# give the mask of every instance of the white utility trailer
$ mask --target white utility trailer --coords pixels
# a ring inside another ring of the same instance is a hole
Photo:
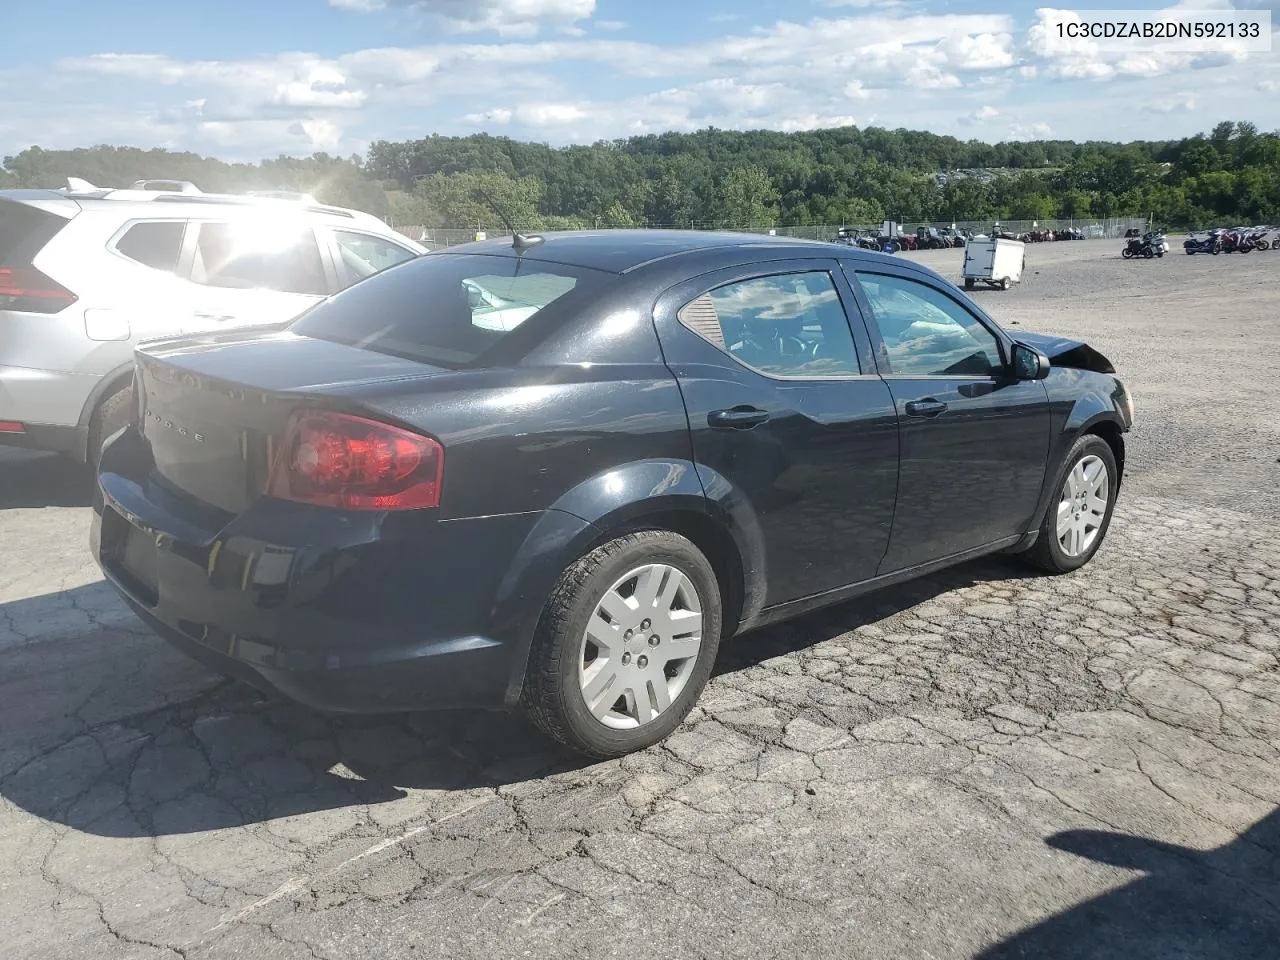
[[[1006,290],[1014,283],[1020,282],[1025,265],[1025,245],[1022,241],[998,238],[976,238],[966,243],[963,273],[964,289],[971,289],[980,282]]]

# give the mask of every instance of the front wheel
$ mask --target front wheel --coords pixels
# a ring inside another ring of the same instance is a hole
[[[1089,434],[1078,439],[1065,460],[1056,482],[1057,498],[1049,507],[1035,543],[1026,555],[1029,562],[1052,573],[1065,573],[1082,567],[1094,556],[1104,540],[1111,521],[1119,485],[1119,473],[1111,447],[1100,436]]]
[[[1270,249],[1270,241],[1262,240],[1257,242],[1257,249],[1263,251]]]
[[[667,530],[648,530],[625,535],[599,546],[568,568],[553,589],[537,628],[521,700],[528,715],[546,734],[570,749],[593,758],[615,757],[654,745],[669,736],[687,716],[711,676],[720,638],[722,613],[719,583],[709,561],[688,539]]]
[[[1130,259],[1134,256],[1134,252],[1129,248],[1127,247],[1122,250],[1122,254],[1121,254],[1124,259]]]

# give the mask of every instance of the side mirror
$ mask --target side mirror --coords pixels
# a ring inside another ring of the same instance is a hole
[[[1019,380],[1038,380],[1047,378],[1049,374],[1051,365],[1048,357],[1036,350],[1022,343],[1014,343],[1012,351],[1012,364],[1015,377]]]

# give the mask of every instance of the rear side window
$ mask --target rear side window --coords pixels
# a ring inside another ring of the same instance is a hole
[[[131,225],[115,243],[115,249],[124,256],[148,267],[169,272],[176,270],[186,227],[185,222],[142,222]]]
[[[68,223],[67,219],[24,203],[0,200],[0,266],[21,266],[30,264],[42,248]]]
[[[552,329],[610,280],[609,274],[585,268],[513,258],[472,255],[435,254],[420,257],[357,284],[313,308],[291,326],[297,334],[353,345],[444,366],[463,366],[482,363],[484,356],[516,332],[532,340]]]
[[[857,375],[861,373],[849,323],[829,273],[818,271],[753,278],[720,287],[691,301],[679,313],[680,322],[745,366],[770,376],[786,378],[825,378]]]
[[[204,223],[200,225],[191,278],[194,282],[210,286],[246,289],[268,289],[291,293],[324,296],[329,290],[314,232],[309,226],[266,221],[247,220],[234,223]]]
[[[354,282],[413,258],[417,254],[407,248],[385,239],[371,235],[349,231],[335,230],[334,235],[342,261],[350,281]]]

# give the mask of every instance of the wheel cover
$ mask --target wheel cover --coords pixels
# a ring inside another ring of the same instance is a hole
[[[1077,558],[1090,550],[1098,539],[1109,503],[1109,476],[1105,463],[1096,455],[1088,455],[1079,460],[1068,474],[1062,489],[1057,509],[1056,532],[1059,546],[1068,558]]]
[[[657,563],[639,566],[626,573],[608,589],[591,614],[581,642],[578,673],[580,692],[589,711],[605,726],[615,729],[634,729],[654,721],[679,697],[692,675],[702,644],[703,618],[700,598],[690,578],[672,565]]]

